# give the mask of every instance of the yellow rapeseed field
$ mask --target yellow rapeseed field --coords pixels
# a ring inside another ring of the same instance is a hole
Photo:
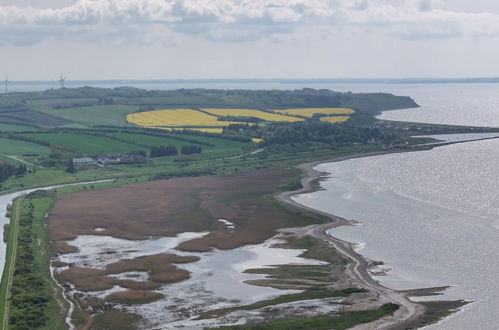
[[[216,116],[214,116],[198,111],[191,109],[171,109],[169,110],[158,110],[134,113],[127,115],[127,121],[140,126],[149,127],[181,127],[185,126],[218,127],[227,126],[235,122],[222,121],[218,121]]]
[[[224,109],[212,108],[202,109],[202,110],[214,115],[219,116],[232,116],[249,117],[253,117],[261,119],[265,121],[282,122],[292,122],[303,121],[303,119],[295,117],[287,116],[275,113],[270,113],[263,111],[251,109]]]
[[[283,114],[300,116],[305,117],[311,118],[315,114],[338,115],[346,115],[354,113],[355,111],[351,109],[347,108],[296,108],[292,109],[274,110],[274,112]]]
[[[339,123],[347,121],[350,117],[348,116],[328,116],[326,117],[322,117],[321,116],[320,121],[332,123]]]

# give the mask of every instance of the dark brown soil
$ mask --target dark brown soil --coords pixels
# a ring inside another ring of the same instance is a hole
[[[118,261],[107,266],[105,270],[101,270],[88,268],[72,267],[60,273],[60,278],[65,281],[73,283],[78,290],[85,291],[100,291],[110,289],[116,285],[126,288],[140,290],[152,290],[156,289],[163,283],[167,283],[178,282],[189,278],[189,272],[182,269],[178,269],[173,263],[185,263],[197,261],[199,257],[182,257],[171,254],[157,254],[155,255],[140,257],[135,259]],[[131,271],[144,271],[148,273],[152,281],[142,282],[131,280],[121,280],[107,275],[123,273]]]
[[[62,254],[74,253],[78,251],[78,250],[76,247],[72,246],[66,242],[62,241],[55,241],[57,242],[53,242],[53,248],[57,253]]]

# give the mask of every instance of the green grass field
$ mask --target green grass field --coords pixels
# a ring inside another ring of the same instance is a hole
[[[95,98],[44,98],[40,99],[32,99],[26,101],[26,105],[37,110],[42,107],[65,104],[74,104],[91,103],[99,101]]]
[[[12,190],[21,189],[25,187],[37,187],[56,184],[75,182],[77,179],[75,175],[67,173],[62,170],[48,169],[37,169],[35,173],[30,173],[22,177],[13,176],[8,179],[2,183],[2,188],[5,190]]]
[[[89,106],[55,109],[51,107],[39,107],[37,110],[54,116],[76,122],[86,126],[105,125],[127,126],[131,125],[126,122],[126,115],[137,111],[139,107],[128,105],[97,105],[95,106]]]
[[[255,145],[249,142],[243,142],[214,137],[208,136],[197,135],[183,134],[177,134],[177,137],[197,140],[213,144],[215,145],[217,149],[239,149],[243,147],[255,147]]]
[[[100,136],[70,133],[35,133],[33,134],[25,134],[28,136],[70,149],[76,152],[85,154],[100,153],[123,153],[141,149],[140,147],[130,144]]]
[[[28,131],[35,131],[38,129],[30,126],[17,125],[2,123],[0,123],[0,131],[5,132],[9,132]]]
[[[155,146],[159,146],[163,145],[174,146],[180,148],[185,145],[190,145],[194,143],[173,139],[166,137],[155,136],[139,134],[121,133],[116,133],[112,134],[108,134],[117,138],[128,141],[134,143],[145,145],[150,147]],[[205,140],[202,137],[196,140],[203,141]]]
[[[8,299],[10,295],[10,289],[12,281],[11,276],[14,270],[15,250],[17,247],[18,223],[20,208],[20,200],[16,199],[13,204],[11,218],[15,220],[10,222],[6,250],[6,254],[5,265],[0,286],[0,329],[7,329],[7,323],[10,303]]]
[[[50,152],[50,148],[40,145],[24,141],[14,140],[15,139],[0,138],[0,153],[10,155],[35,154],[44,155],[48,155]]]
[[[50,282],[52,287],[56,289],[56,284],[50,276],[49,270],[49,266],[51,254],[51,250],[49,240],[48,233],[45,228],[45,221],[35,221],[33,227],[33,233],[37,239],[34,241],[35,249],[43,252],[35,255],[34,265],[37,269],[36,273],[41,274],[44,278],[44,280]],[[51,298],[47,312],[48,324],[44,329],[64,329],[66,328],[58,301],[54,296],[51,296]],[[55,199],[46,197],[44,198],[37,198],[32,200],[34,207],[34,214],[37,219],[44,219],[45,214],[49,212]],[[69,307],[64,302],[65,308]],[[59,301],[63,301],[61,297]]]

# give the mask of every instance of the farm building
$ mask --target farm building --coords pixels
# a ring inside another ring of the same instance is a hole
[[[76,165],[81,165],[90,164],[94,162],[94,159],[93,159],[89,157],[84,157],[80,158],[73,158],[73,164]]]
[[[94,157],[98,163],[103,165],[110,164],[130,164],[135,163],[142,162],[146,159],[141,155],[135,154],[101,154]]]

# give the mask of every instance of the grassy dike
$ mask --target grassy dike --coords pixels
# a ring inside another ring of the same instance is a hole
[[[7,240],[7,244],[5,265],[0,286],[0,320],[1,318],[0,330],[6,330],[8,327],[8,320],[10,300],[10,290],[14,269],[14,264],[16,256],[17,239],[19,228],[20,206],[20,199],[16,199],[13,203],[11,214],[11,219],[8,232]]]
[[[55,290],[56,286],[50,276],[49,267],[51,253],[47,234],[45,228],[45,215],[53,205],[54,198],[48,192],[46,195],[37,197],[30,195],[16,199],[14,203],[9,234],[7,261],[2,283],[2,311],[2,329],[66,329],[62,312],[64,304],[59,292]]]

